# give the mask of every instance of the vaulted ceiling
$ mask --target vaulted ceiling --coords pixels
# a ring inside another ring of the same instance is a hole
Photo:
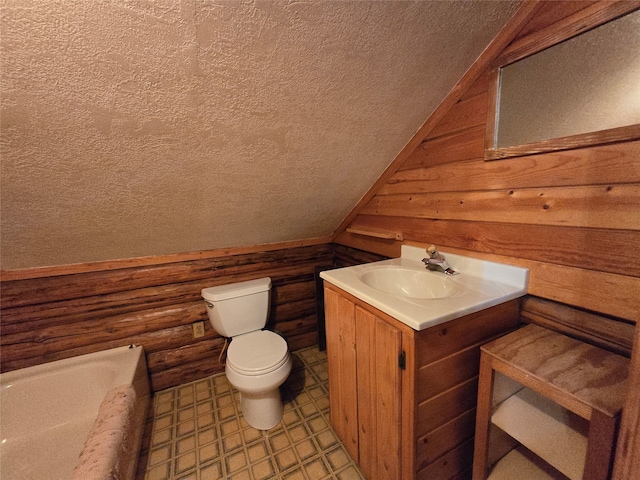
[[[6,0],[2,3],[1,70],[1,254],[3,270],[57,265],[329,237],[517,9],[517,1],[296,1],[104,0]]]

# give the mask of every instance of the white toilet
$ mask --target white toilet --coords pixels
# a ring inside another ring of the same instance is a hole
[[[202,289],[201,293],[207,307],[207,312],[213,328],[220,335],[231,338],[227,353],[225,372],[228,380],[240,393],[242,412],[247,422],[256,429],[265,430],[271,429],[279,423],[283,414],[283,406],[279,389],[290,373],[292,365],[286,341],[279,334],[263,329],[268,319],[271,283],[270,277]]]

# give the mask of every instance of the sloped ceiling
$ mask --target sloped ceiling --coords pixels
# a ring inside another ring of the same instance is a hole
[[[48,0],[6,0],[2,2],[1,138],[2,172],[1,200],[2,270],[6,270],[244,246],[330,236],[515,11],[518,1],[384,1]]]

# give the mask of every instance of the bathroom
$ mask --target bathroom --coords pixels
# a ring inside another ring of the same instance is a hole
[[[436,244],[447,250],[524,266],[532,271],[524,318],[554,322],[553,311],[569,312],[566,317],[592,321],[583,329],[606,338],[619,352],[630,356],[638,311],[640,264],[636,251],[639,237],[640,140],[637,136],[605,144],[486,162],[484,158],[491,61],[574,13],[596,18],[606,3],[550,2],[539,7],[523,25],[508,24],[519,2],[413,2],[256,2],[114,2],[89,6],[72,2],[41,1],[31,10],[16,0],[2,5],[2,371],[6,371],[132,343],[144,346],[154,393],[223,372],[218,357],[225,341],[210,327],[200,293],[201,288],[268,276],[273,280],[269,327],[284,335],[291,353],[317,344],[316,269],[399,256],[401,243]],[[353,230],[401,232],[403,240],[360,235]],[[205,336],[194,338],[194,326],[202,322]],[[484,50],[495,37],[506,44]]]

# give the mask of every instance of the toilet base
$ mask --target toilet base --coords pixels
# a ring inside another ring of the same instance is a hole
[[[271,391],[255,394],[240,392],[240,404],[243,415],[249,425],[259,430],[268,430],[274,427],[281,421],[284,409],[279,388],[277,387]]]

